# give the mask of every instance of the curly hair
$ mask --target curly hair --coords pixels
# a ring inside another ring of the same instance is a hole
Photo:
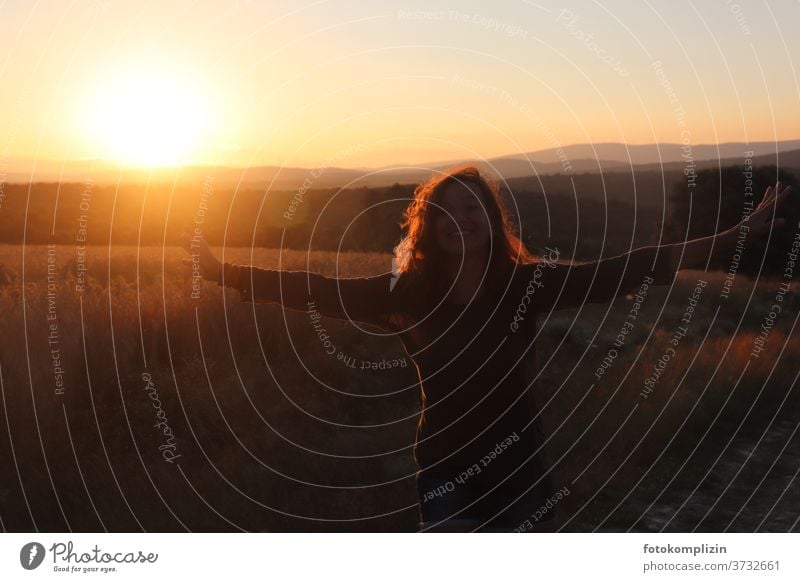
[[[487,278],[489,285],[499,284],[501,272],[516,264],[531,263],[537,261],[515,233],[513,225],[501,197],[498,183],[483,176],[475,166],[467,164],[454,167],[433,177],[415,189],[413,201],[406,208],[401,226],[407,232],[395,249],[395,270],[407,287],[430,294],[441,291],[443,287],[442,275],[445,271],[442,267],[445,259],[436,239],[431,216],[440,205],[442,193],[450,184],[475,185],[480,193],[487,216],[492,237],[489,271]]]

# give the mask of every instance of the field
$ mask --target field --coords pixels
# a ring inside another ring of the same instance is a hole
[[[194,299],[190,269],[180,263],[186,252],[176,247],[90,247],[84,258],[73,245],[0,246],[0,304],[4,333],[0,337],[0,460],[0,524],[5,531],[414,531],[418,515],[411,450],[420,406],[414,366],[360,370],[328,355],[306,314],[270,305],[241,303],[237,292],[204,281]],[[800,513],[797,373],[800,343],[794,329],[798,312],[797,283],[789,288],[774,319],[768,318],[781,281],[736,278],[729,299],[719,299],[724,276],[683,270],[673,288],[652,288],[632,332],[609,365],[608,354],[634,299],[622,296],[613,304],[551,314],[536,345],[542,372],[537,385],[556,485],[571,491],[559,505],[558,525],[566,531],[723,531],[787,531],[796,528]],[[226,261],[350,276],[376,274],[390,269],[390,256],[374,253],[301,252],[226,248]],[[347,322],[326,319],[323,326],[338,349],[358,361],[388,362],[406,357],[399,340],[366,335]],[[663,366],[645,399],[641,393],[678,328],[698,279],[706,281],[687,332]],[[772,324],[758,358],[751,355],[764,321]],[[599,381],[594,375],[606,357],[607,368]]]

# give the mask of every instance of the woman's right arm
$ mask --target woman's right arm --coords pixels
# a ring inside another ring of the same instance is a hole
[[[391,273],[372,277],[348,278],[333,278],[310,272],[267,269],[219,262],[201,236],[192,238],[188,232],[184,232],[181,245],[193,255],[193,259],[184,259],[185,264],[197,264],[203,278],[238,290],[242,301],[258,303],[277,303],[286,308],[308,312],[314,311],[320,315],[363,322],[389,329],[388,322],[392,304],[391,287]]]
[[[324,316],[359,321],[386,328],[391,310],[390,289],[391,274],[370,277],[344,278],[327,277],[314,272],[277,270],[225,263],[220,270],[218,284],[239,290],[242,302],[277,303],[286,308],[308,312],[315,311]]]

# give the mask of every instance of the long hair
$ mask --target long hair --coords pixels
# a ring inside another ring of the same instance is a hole
[[[491,235],[489,265],[485,280],[488,292],[495,292],[503,284],[509,269],[515,265],[535,262],[536,258],[530,253],[514,231],[510,217],[501,198],[498,183],[483,176],[475,166],[465,164],[450,169],[433,177],[415,189],[414,198],[404,212],[404,221],[400,224],[407,233],[395,249],[394,268],[400,287],[424,301],[439,301],[448,283],[443,277],[446,258],[437,241],[431,217],[441,203],[442,192],[452,183],[477,186],[488,218]]]

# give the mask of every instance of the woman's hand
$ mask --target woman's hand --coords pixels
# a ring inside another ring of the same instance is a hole
[[[781,191],[781,182],[778,181],[774,189],[771,185],[767,188],[760,204],[742,221],[730,230],[738,232],[741,226],[749,226],[748,238],[757,239],[771,229],[773,224],[777,227],[782,227],[786,221],[782,218],[775,219],[775,214],[778,206],[785,201],[791,189],[791,185]]]
[[[206,241],[202,237],[201,235],[193,234],[193,230],[187,226],[181,235],[180,243],[183,248],[192,255],[192,258],[182,260],[182,263],[193,267],[199,269],[200,275],[205,279],[216,281],[220,279],[222,264],[214,255]]]
[[[726,231],[716,235],[716,242],[714,246],[718,255],[724,256],[736,246],[742,228],[745,227],[749,229],[746,233],[747,240],[757,240],[774,227],[780,228],[784,226],[785,222],[784,218],[775,218],[777,208],[788,196],[792,186],[781,189],[781,182],[778,180],[775,187],[769,186],[758,206],[746,217],[739,223]]]
[[[747,240],[756,240],[772,228],[773,224],[779,228],[785,224],[785,220],[781,218],[775,219],[775,212],[777,208],[787,197],[791,187],[781,190],[781,182],[778,181],[774,190],[771,185],[766,190],[761,202],[746,218],[732,228],[714,235],[666,246],[675,247],[679,246],[683,249],[671,248],[671,265],[674,270],[693,267],[707,261],[709,254],[716,258],[727,258],[736,246],[742,227],[748,227]]]

